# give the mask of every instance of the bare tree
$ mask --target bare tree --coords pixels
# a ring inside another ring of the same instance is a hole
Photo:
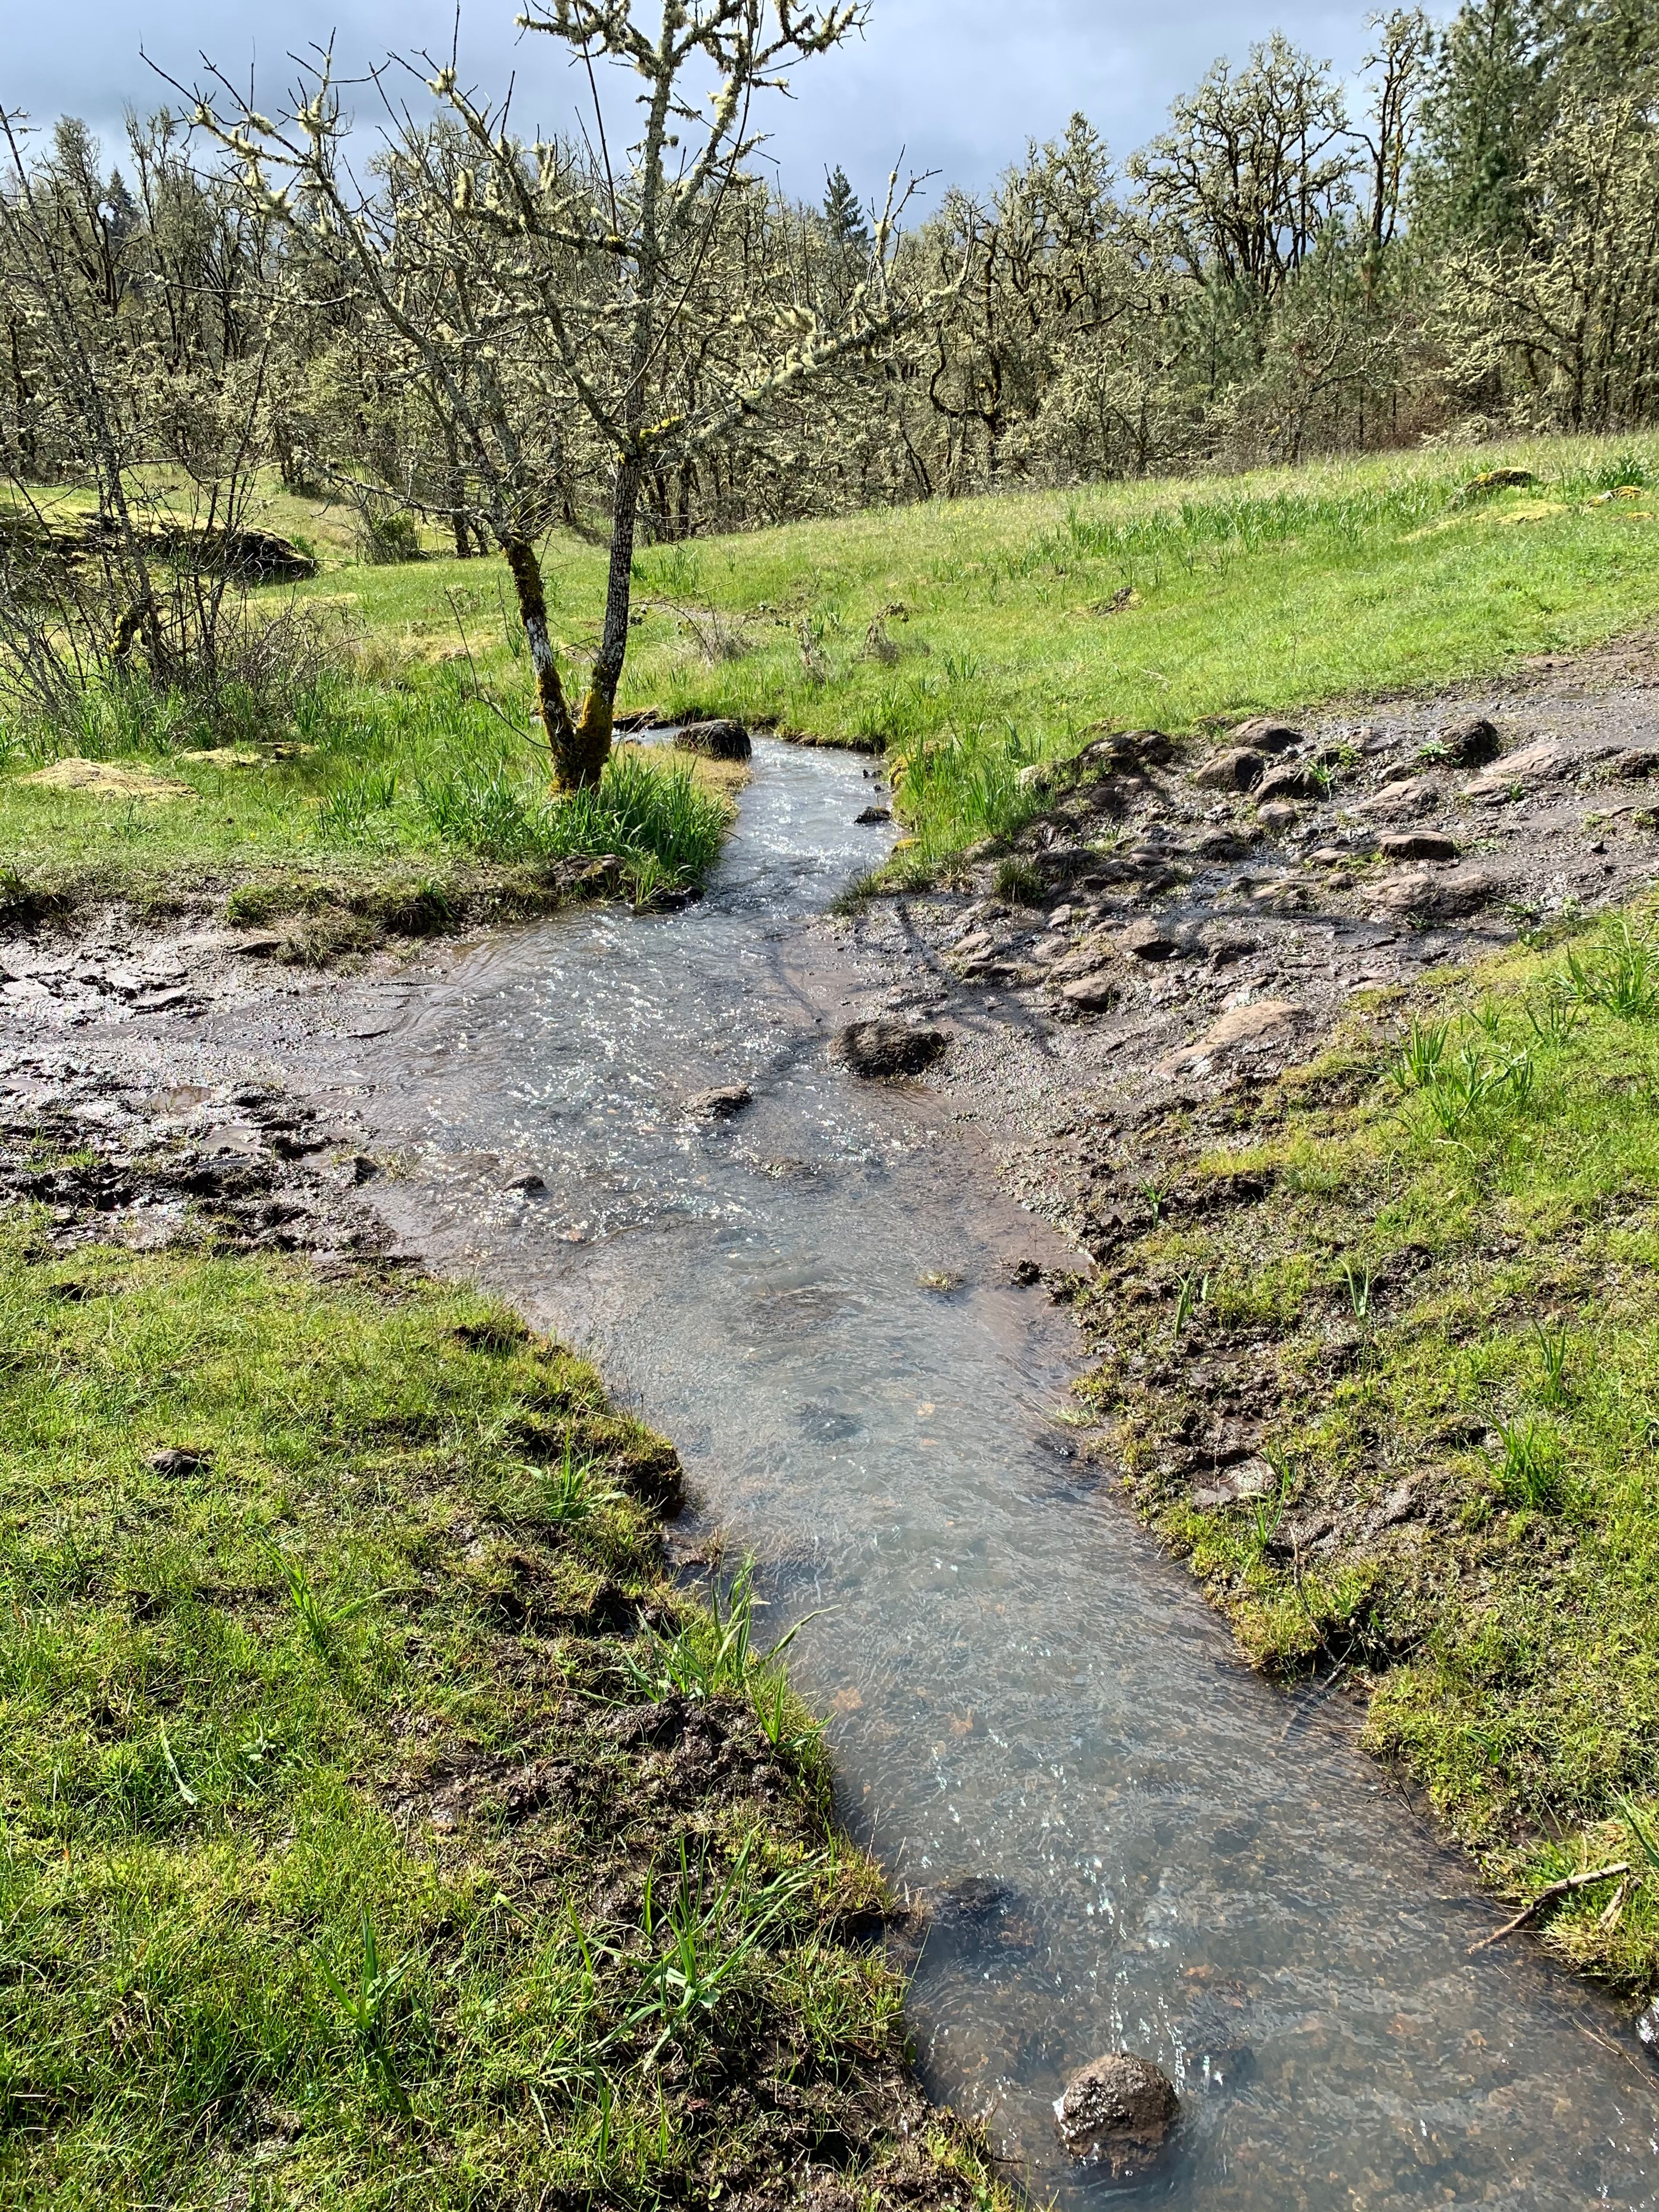
[[[1219,60],[1193,94],[1175,100],[1170,128],[1128,165],[1149,216],[1167,228],[1176,256],[1196,275],[1218,273],[1226,281],[1271,301],[1311,254],[1321,235],[1351,201],[1354,156],[1342,96],[1327,63],[1316,62],[1278,34],[1252,50],[1249,66],[1235,74]]]
[[[863,24],[866,0],[843,0],[815,12],[778,0],[668,0],[647,29],[632,0],[561,0],[520,21],[559,41],[579,63],[592,96],[593,131],[581,143],[515,138],[505,100],[494,104],[463,89],[455,64],[422,61],[442,125],[422,125],[391,92],[392,64],[374,73],[390,118],[380,184],[359,189],[343,157],[347,125],[328,55],[304,72],[285,121],[262,116],[217,73],[196,115],[242,163],[248,192],[331,240],[455,450],[447,474],[471,480],[477,522],[501,549],[512,574],[537,685],[538,709],[557,782],[569,788],[596,780],[609,754],[615,702],[627,651],[635,530],[644,480],[749,434],[775,409],[847,357],[875,350],[904,319],[889,286],[902,200],[895,183],[870,243],[864,275],[830,321],[810,300],[737,304],[700,284],[734,200],[754,187],[744,167],[761,141],[750,121],[757,95],[785,88],[787,65],[828,52]],[[603,626],[580,707],[572,711],[550,637],[537,545],[550,519],[558,444],[595,443],[611,471],[609,567]],[[613,155],[597,74],[607,63],[632,74],[643,115],[641,136]],[[694,80],[713,77],[707,101],[694,100]]]
[[[1401,208],[1406,175],[1424,102],[1429,89],[1434,48],[1434,28],[1420,6],[1372,15],[1367,21],[1376,41],[1363,65],[1375,75],[1371,126],[1355,134],[1365,152],[1369,178],[1365,216],[1368,283],[1373,289],[1382,258],[1395,235]]]

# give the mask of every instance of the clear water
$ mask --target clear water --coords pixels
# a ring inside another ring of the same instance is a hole
[[[1135,2196],[1205,2208],[1644,2205],[1656,2201],[1656,2078],[1618,2017],[1519,1943],[1468,1958],[1493,1916],[1326,1707],[1293,1705],[1252,1678],[1185,1577],[1092,1482],[1056,1419],[1077,1348],[1066,1316],[1006,1282],[1008,1260],[1044,1242],[917,1100],[855,1085],[828,1060],[837,981],[799,924],[881,850],[882,832],[852,825],[872,787],[846,757],[763,746],[728,859],[702,904],[656,921],[599,913],[512,934],[478,948],[322,1055],[410,1160],[410,1179],[382,1186],[404,1230],[447,1265],[470,1267],[598,1357],[612,1382],[678,1442],[698,1492],[697,1516],[767,1561],[777,1622],[822,1607],[795,1647],[798,1680],[832,1722],[848,1816],[903,1885],[981,1885],[939,1923],[919,1971],[911,2016],[930,2087],[972,2111],[1067,2205],[1099,2194],[1057,2154],[1050,2106],[1068,2069],[1108,2047],[1140,2049],[1176,2075],[1186,2109],[1174,2155]],[[728,1125],[687,1117],[688,1097],[742,1079],[756,1103]],[[545,1177],[544,1195],[505,1191],[526,1170]]]

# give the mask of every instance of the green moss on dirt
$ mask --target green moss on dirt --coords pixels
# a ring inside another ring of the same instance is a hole
[[[678,1486],[672,1448],[607,1405],[594,1370],[482,1297],[367,1263],[328,1279],[305,1259],[225,1248],[206,1220],[179,1247],[143,1254],[100,1242],[91,1211],[0,1215],[0,1923],[7,1930],[0,1996],[0,2193],[9,2203],[561,2205],[993,2205],[1005,2201],[972,2135],[926,2106],[906,2069],[900,1980],[878,1947],[888,1903],[876,1869],[835,1831],[818,1732],[775,1667],[743,1645],[744,1585],[716,1616],[672,1583],[655,1511]],[[19,1156],[61,1199],[99,1155],[57,1145]]]
[[[1336,1671],[1368,1696],[1368,1741],[1413,1779],[1498,1887],[1527,1901],[1559,1879],[1623,1861],[1632,1870],[1571,1894],[1547,1916],[1551,1945],[1622,1987],[1647,1989],[1659,1970],[1659,1330],[1651,1288],[1659,1253],[1659,950],[1650,914],[1632,914],[1571,941],[1431,980],[1423,994],[1366,994],[1316,1064],[1168,1121],[1160,1137],[1112,1166],[1127,1218],[1085,1313],[1101,1362],[1081,1389],[1112,1425],[1132,1494],[1226,1611],[1251,1657],[1281,1679]]]

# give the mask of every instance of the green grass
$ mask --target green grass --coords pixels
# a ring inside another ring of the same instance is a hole
[[[1555,948],[1518,951],[1477,973],[1436,978],[1427,1004],[1373,994],[1321,1058],[1253,1105],[1237,1102],[1167,1135],[1162,1158],[1139,1165],[1161,1199],[1110,1262],[1087,1309],[1102,1361],[1085,1395],[1117,1414],[1131,1488],[1227,1612],[1250,1655],[1281,1677],[1340,1667],[1369,1688],[1370,1742],[1407,1770],[1498,1882],[1527,1898],[1563,1875],[1627,1859],[1640,1878],[1627,1893],[1610,1881],[1563,1903],[1548,1923],[1551,1940],[1571,1958],[1635,1989],[1659,1976],[1659,1876],[1628,1814],[1650,1832],[1659,1784],[1659,1332],[1651,1289],[1659,1255],[1659,942],[1649,911],[1618,918]],[[1191,1489],[1218,1481],[1191,1447],[1218,1421],[1265,1421],[1256,1493],[1230,1505],[1198,1505]]]
[[[325,668],[305,682],[277,729],[251,714],[228,734],[203,727],[198,712],[167,699],[88,700],[80,728],[19,735],[11,772],[0,781],[0,861],[13,890],[62,904],[117,891],[143,905],[260,886],[274,912],[282,884],[366,921],[428,934],[479,909],[533,913],[570,892],[583,863],[616,856],[621,882],[638,901],[699,883],[719,854],[731,813],[726,793],[684,763],[648,763],[635,747],[620,750],[600,787],[562,802],[550,793],[538,756],[477,701],[470,673],[450,665],[398,665],[367,641],[342,668]],[[64,756],[112,764],[150,781],[130,791],[79,791],[31,783],[29,778]]]
[[[666,610],[647,612],[629,665],[629,699],[761,718],[826,737],[883,745],[894,761],[913,866],[929,866],[982,838],[1011,833],[1039,802],[1019,788],[1020,768],[1073,750],[1097,725],[1190,732],[1212,721],[1497,672],[1526,654],[1585,647],[1650,620],[1659,609],[1659,440],[1534,441],[1468,453],[1431,453],[1183,483],[1158,482],[927,506],[646,553],[641,559],[646,596],[714,606],[744,649],[740,658],[708,659],[691,627]],[[1461,495],[1471,476],[1498,463],[1532,469],[1538,486],[1471,500]],[[562,583],[573,639],[593,607],[580,562]],[[1656,487],[1651,497],[1600,499],[1601,493],[1633,481]],[[884,655],[867,642],[876,622],[886,637]]]
[[[1016,830],[1037,801],[1018,784],[1021,768],[1073,749],[1098,724],[1193,732],[1208,722],[1499,672],[1525,655],[1585,647],[1650,621],[1659,609],[1659,439],[1542,440],[1185,482],[1158,482],[927,505],[641,552],[634,638],[619,707],[725,714],[889,752],[908,836],[898,869],[933,870],[966,846]],[[246,770],[178,762],[204,732],[173,713],[93,712],[77,747],[156,761],[199,794],[169,806],[27,791],[15,772],[0,779],[0,866],[150,884],[177,881],[201,861],[228,882],[295,865],[356,883],[477,867],[468,835],[523,851],[544,802],[539,762],[474,696],[481,688],[527,731],[530,686],[500,563],[441,557],[393,567],[344,564],[349,542],[337,511],[279,497],[265,520],[314,544],[326,571],[296,593],[328,635],[348,641],[349,675],[313,684],[294,705],[285,735],[317,750]],[[568,658],[580,664],[596,645],[605,573],[603,551],[568,535],[550,541],[545,562],[553,629]],[[1465,498],[1473,475],[1498,464],[1531,468],[1535,488]],[[432,797],[458,779],[469,795],[458,809]],[[1654,489],[1637,499],[1601,496],[1632,483]]]
[[[670,1449],[608,1407],[592,1370],[473,1293],[413,1280],[326,1285],[303,1263],[196,1250],[49,1249],[33,1216],[0,1221],[0,2196],[9,2204],[541,2206],[787,2201],[787,2174],[826,2159],[861,2191],[900,2179],[929,2205],[1002,2203],[966,2135],[912,2101],[913,2142],[883,2133],[902,2053],[900,1981],[850,1930],[884,1905],[878,1875],[833,1829],[819,1735],[762,1644],[745,1577],[715,1616],[668,1583],[653,1504],[676,1480]],[[673,1652],[702,1658],[680,1706],[654,1705]],[[179,1445],[209,1455],[195,1473],[155,1473],[150,1455]],[[675,1747],[684,1725],[705,1729],[704,1749]]]

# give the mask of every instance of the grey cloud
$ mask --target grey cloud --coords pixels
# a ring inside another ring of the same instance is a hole
[[[1033,138],[1052,137],[1079,107],[1121,155],[1157,129],[1171,98],[1224,52],[1236,58],[1275,27],[1350,72],[1364,48],[1364,0],[1350,7],[1291,0],[1279,5],[1104,5],[1092,0],[876,0],[868,33],[839,53],[799,72],[792,100],[770,103],[769,151],[789,189],[816,198],[826,167],[840,161],[863,193],[874,194],[902,149],[906,167],[981,189]],[[70,0],[52,8],[19,3],[0,66],[0,103],[28,107],[37,120],[75,112],[112,136],[125,103],[158,105],[166,89],[139,58],[139,46],[188,82],[203,49],[239,77],[255,62],[263,84],[285,73],[285,56],[335,29],[341,60],[358,68],[388,48],[448,47],[453,10],[434,0],[263,0],[258,8],[197,0]],[[550,42],[514,33],[514,0],[470,0],[463,17],[462,56],[471,79],[495,88],[517,70],[520,120],[556,128],[568,115],[575,88]]]

